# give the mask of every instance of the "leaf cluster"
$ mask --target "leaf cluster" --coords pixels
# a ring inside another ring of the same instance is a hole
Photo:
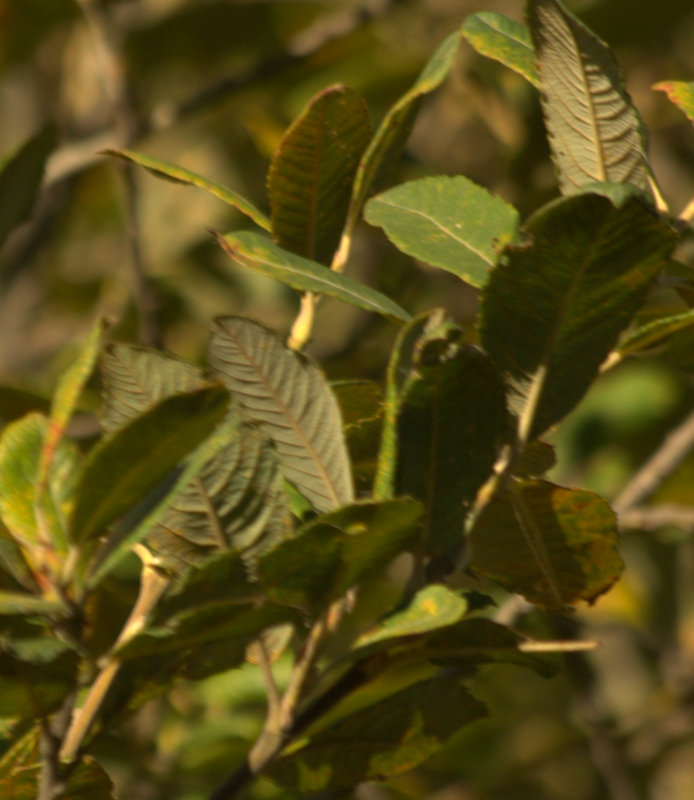
[[[0,788],[9,796],[113,798],[111,780],[89,753],[101,732],[171,686],[256,662],[267,684],[266,724],[244,762],[213,797],[230,799],[258,774],[305,795],[390,778],[423,763],[464,727],[487,714],[466,683],[482,663],[505,662],[549,674],[555,665],[532,652],[534,643],[493,619],[492,608],[459,588],[465,580],[522,597],[542,611],[560,615],[607,592],[622,573],[616,515],[605,500],[586,490],[556,485],[546,476],[555,459],[545,437],[576,407],[606,365],[662,342],[692,324],[691,311],[633,326],[680,240],[682,224],[668,213],[647,158],[645,132],[610,49],[557,0],[528,0],[526,27],[497,14],[477,13],[445,40],[413,84],[372,132],[367,105],[357,91],[337,84],[319,92],[281,138],[267,173],[268,214],[222,184],[128,148],[106,152],[161,177],[205,190],[242,213],[257,229],[214,234],[234,265],[271,277],[301,294],[301,310],[288,340],[254,319],[229,315],[214,321],[204,366],[156,350],[110,341],[106,323],[96,321],[76,359],[60,377],[50,408],[7,423],[0,438],[0,713],[9,722],[8,748],[0,763]],[[403,148],[422,100],[448,77],[462,35],[481,53],[515,69],[538,91],[561,195],[522,220],[517,209],[464,176],[426,177],[383,190],[384,180]],[[398,302],[348,274],[353,241],[362,217],[404,253],[450,273],[481,293],[474,337],[442,307],[412,317]],[[313,312],[325,295],[398,325],[383,383],[328,380],[321,367],[301,351],[312,335]],[[0,174],[0,242],[29,214],[54,138],[44,130],[7,159]],[[399,597],[351,639],[344,631],[362,586],[385,572],[397,558],[409,564]],[[70,435],[70,423],[92,376],[98,376],[103,396],[97,440],[84,448]],[[140,592],[114,630],[103,617],[110,591],[136,572]],[[666,82],[659,87],[692,119],[692,85]],[[280,656],[292,664],[286,685],[278,686],[274,665]]]

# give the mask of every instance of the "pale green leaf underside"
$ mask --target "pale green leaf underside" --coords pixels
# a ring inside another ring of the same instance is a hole
[[[652,88],[656,90],[665,92],[669,100],[681,110],[691,122],[694,122],[694,82],[670,81],[656,83]]]
[[[166,397],[200,388],[207,385],[199,370],[191,364],[170,356],[148,349],[121,344],[108,346],[102,358],[102,376],[104,391],[104,406],[101,418],[101,426],[108,435],[122,427]]]
[[[607,46],[556,0],[531,0],[528,6],[529,23],[536,54],[542,90],[542,105],[554,161],[558,172],[561,189],[564,194],[574,193],[589,182],[604,181],[633,184],[648,191],[648,172],[640,118],[624,88],[622,72]]]
[[[299,291],[307,291],[333,297],[361,309],[381,314],[396,321],[407,322],[410,318],[409,314],[396,303],[381,293],[346,276],[328,269],[324,266],[284,250],[263,235],[244,231],[217,237],[221,246],[230,257],[242,265],[273,278]]]
[[[455,274],[473,286],[480,287],[486,283],[489,272],[496,264],[498,250],[513,237],[519,216],[514,208],[463,176],[449,177],[430,177],[400,185],[371,199],[365,208],[365,219],[372,224],[382,226],[391,240],[405,253]]]
[[[305,357],[287,348],[277,335],[258,323],[246,319],[231,317],[217,320],[210,344],[210,364],[241,404],[250,418],[260,423],[275,445],[285,477],[320,511],[327,511],[353,501],[353,491],[349,464],[337,402],[320,370]]]
[[[106,155],[110,155],[142,166],[157,177],[177,183],[195,186],[204,190],[241,212],[262,228],[268,231],[272,228],[267,216],[242,196],[230,188],[201,176],[180,166],[156,159],[135,151],[123,149],[109,149],[102,152]]]
[[[540,84],[535,65],[535,53],[528,29],[520,23],[496,12],[481,12],[469,15],[463,26],[462,33],[476,51],[483,55],[494,59],[525,77],[534,86],[539,88]]]
[[[217,551],[231,548],[253,558],[257,552],[289,536],[292,530],[291,519],[283,493],[283,480],[275,450],[269,440],[253,425],[233,415],[213,434],[211,445],[215,450],[214,454],[183,491],[178,494],[168,511],[148,536],[148,544],[170,564],[176,567],[198,566]]]

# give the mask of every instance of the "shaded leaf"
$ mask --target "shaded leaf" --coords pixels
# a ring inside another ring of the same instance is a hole
[[[34,718],[48,715],[60,705],[74,684],[78,662],[77,654],[56,640],[45,638],[0,643],[0,717],[12,717],[17,716]]]
[[[654,90],[665,92],[669,100],[681,110],[691,122],[694,122],[694,82],[670,81],[663,81],[652,86]]]
[[[633,184],[644,190],[648,190],[648,173],[642,122],[625,89],[622,73],[608,46],[586,27],[557,0],[530,0],[528,4],[528,20],[537,58],[537,66],[542,87],[542,105],[554,162],[558,172],[561,189],[564,194],[573,194],[590,181],[604,181]]]
[[[331,383],[331,387],[337,397],[342,413],[346,441],[356,487],[358,491],[368,491],[373,481],[377,463],[383,416],[383,392],[381,386],[374,382],[363,380],[345,380]]]
[[[506,247],[500,266],[493,273],[483,293],[479,336],[485,349],[522,399],[518,404],[521,415],[519,434],[524,442],[534,439],[568,412],[580,400],[621,333],[644,300],[664,258],[675,244],[675,232],[654,214],[638,194],[627,198],[617,207],[604,196],[585,194],[553,202],[541,209],[525,224],[523,243]]]
[[[196,186],[205,190],[248,217],[260,227],[270,231],[271,227],[270,220],[250,202],[231,189],[223,185],[207,179],[182,167],[152,158],[136,151],[121,149],[108,149],[102,153],[141,165],[157,177],[176,183]]]
[[[563,488],[544,481],[521,481],[511,485],[507,492],[494,498],[482,512],[471,532],[471,551],[470,568],[496,581],[510,591],[521,594],[533,603],[552,610],[560,610],[581,600],[592,602],[616,581],[623,569],[618,550],[618,534],[615,516],[607,503],[591,492]]]
[[[524,25],[501,14],[493,12],[481,12],[468,15],[461,32],[478,53],[496,60],[520,74],[534,86],[540,89],[540,83],[535,64],[535,53],[529,31]]]
[[[216,551],[232,548],[242,552],[247,559],[254,560],[258,553],[289,536],[292,531],[292,522],[284,492],[283,479],[275,448],[256,426],[241,419],[233,412],[212,436],[218,443],[213,454],[194,478],[176,497],[170,508],[147,537],[148,544],[165,564],[177,571],[199,564]]]
[[[166,398],[122,428],[113,436],[100,442],[89,454],[76,495],[76,500],[71,519],[71,536],[74,542],[86,542],[102,534],[107,526],[139,501],[208,436],[224,415],[229,398],[222,386],[211,386],[206,388]]]
[[[210,345],[210,364],[238,400],[250,418],[258,422],[275,445],[285,476],[318,511],[326,511],[352,501],[353,493],[349,464],[337,402],[320,370],[304,356],[286,347],[276,334],[258,323],[242,318],[229,317],[216,320]]]
[[[180,393],[203,388],[209,383],[203,378],[200,370],[191,364],[167,354],[143,348],[120,344],[108,346],[102,357],[102,377],[104,397],[104,408],[101,417],[101,425],[105,432],[111,433],[127,424],[165,398]]]
[[[230,257],[243,266],[272,278],[299,291],[307,291],[336,298],[356,307],[381,314],[394,321],[407,322],[410,317],[406,311],[385,295],[346,276],[330,270],[319,264],[281,249],[266,237],[252,232],[239,232],[225,235],[216,234],[222,248]]]
[[[42,180],[46,161],[56,143],[56,135],[53,126],[47,126],[21,145],[15,153],[5,157],[0,165],[0,248],[12,230],[29,217],[35,202]]]
[[[517,224],[518,214],[514,208],[463,176],[443,177],[425,178],[400,185],[370,200],[365,207],[365,218],[370,224],[382,226],[388,236],[400,250],[420,260],[446,270],[458,276],[473,286],[480,287],[486,283],[490,269],[495,266],[500,248],[513,238]]]
[[[47,483],[40,504],[38,498],[41,460],[44,443],[50,429],[48,420],[42,414],[32,413],[8,425],[0,438],[0,516],[7,529],[21,548],[23,556],[35,572],[48,567],[54,574],[58,574],[67,549],[66,528],[73,501],[73,492],[81,471],[81,459],[74,445],[67,440],[60,440],[57,444],[47,478]]]
[[[358,92],[342,85],[335,85],[320,92],[285,133],[273,157],[268,174],[267,185],[271,209],[273,239],[282,247],[296,254],[323,264],[330,264],[338,245],[350,199],[352,181],[361,156],[371,137],[371,128],[366,104]]]
[[[385,566],[398,554],[411,548],[416,539],[422,509],[419,503],[408,497],[384,502],[360,502],[318,517],[302,526],[292,539],[285,541],[259,560],[258,576],[269,597],[276,602],[307,608],[324,607],[370,572]]]
[[[474,347],[462,344],[462,330],[452,322],[442,310],[435,310],[413,322],[401,335],[396,343],[388,373],[389,395],[396,374],[395,403],[387,405],[383,447],[379,460],[385,473],[390,471],[387,461],[395,457],[396,465],[393,475],[395,494],[406,494],[421,500],[426,510],[423,522],[423,548],[427,555],[451,557],[461,543],[466,512],[478,489],[489,476],[497,456],[497,449],[508,429],[504,387],[498,374],[487,357]],[[395,440],[394,448],[387,440],[393,436]]]
[[[455,732],[486,714],[485,706],[451,678],[435,678],[414,684],[348,716],[319,732],[300,749],[282,756],[264,772],[274,781],[305,793],[350,786],[366,780],[383,780],[414,768],[436,753]]]
[[[144,539],[170,510],[179,495],[188,488],[204,467],[214,459],[224,445],[224,441],[214,432],[186,459],[184,464],[168,473],[145,497],[124,514],[122,518],[115,524],[104,545],[98,551],[89,567],[87,575],[87,585],[92,588],[108,574],[130,551],[131,547]],[[176,562],[170,546],[165,553],[155,554],[172,569]]]
[[[353,185],[345,232],[350,236],[359,219],[362,208],[368,195],[381,178],[391,167],[400,155],[409,135],[423,98],[441,85],[450,72],[460,39],[460,32],[456,31],[447,37],[438,48],[408,91],[391,107],[377,129],[369,145],[361,158]]]

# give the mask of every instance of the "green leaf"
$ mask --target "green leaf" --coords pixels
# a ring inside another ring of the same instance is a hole
[[[694,122],[694,83],[690,82],[674,81],[666,81],[655,84],[652,89],[665,92],[669,100],[681,110],[691,122]]]
[[[467,603],[463,597],[442,585],[434,584],[419,590],[405,609],[389,616],[374,628],[365,632],[354,643],[353,648],[358,650],[374,643],[401,637],[411,637],[415,635],[425,634],[437,629],[450,626],[459,621],[467,611]]]
[[[233,190],[223,185],[207,179],[182,167],[149,157],[144,154],[135,151],[123,149],[106,149],[103,154],[113,156],[142,166],[155,176],[172,182],[195,186],[205,190],[248,217],[260,227],[268,231],[272,230],[270,220],[250,202]]]
[[[44,441],[40,471],[40,482],[44,481],[59,442],[64,436],[66,427],[75,411],[78,400],[95,367],[101,348],[107,325],[103,319],[98,319],[89,332],[77,359],[62,375],[55,390],[51,404],[48,433]]]
[[[4,158],[0,168],[0,248],[12,230],[29,217],[39,191],[47,158],[55,146],[56,138],[55,131],[51,125],[44,128],[28,140],[13,154]]]
[[[634,330],[627,333],[620,341],[617,350],[622,357],[632,354],[645,352],[664,344],[676,334],[694,326],[694,308],[684,312],[659,318],[638,327]]]
[[[59,706],[74,686],[78,661],[77,654],[55,639],[42,639],[13,641],[0,643],[0,717],[11,717],[18,716],[33,718],[46,716]]]
[[[15,615],[32,615],[36,614],[47,615],[53,615],[65,613],[65,607],[60,603],[45,599],[21,592],[5,591],[0,591],[0,615],[4,616]]]
[[[200,370],[191,364],[167,354],[144,348],[121,344],[108,346],[103,355],[101,364],[104,399],[104,408],[101,417],[101,426],[106,433],[110,434],[132,421],[166,397],[203,388],[208,385]]]
[[[76,500],[71,519],[71,536],[74,542],[87,542],[101,535],[109,524],[126,512],[153,488],[211,433],[226,412],[228,393],[220,386],[212,386],[167,398],[118,431],[115,435],[100,442],[89,454],[76,496]]]
[[[414,684],[348,716],[319,732],[300,749],[282,756],[264,772],[276,783],[298,789],[302,794],[351,786],[363,781],[383,780],[414,768],[435,754],[455,732],[486,714],[486,708],[454,680],[447,678],[435,678]]]
[[[216,552],[229,548],[242,552],[247,560],[253,561],[259,553],[291,535],[293,528],[280,467],[274,447],[255,425],[242,420],[233,410],[227,419],[212,436],[214,452],[187,487],[178,493],[170,509],[146,537],[148,545],[168,567],[178,571],[203,562]]]
[[[382,226],[388,236],[400,250],[418,259],[451,272],[475,287],[481,287],[486,283],[490,269],[496,265],[498,252],[504,244],[512,239],[517,226],[518,214],[515,209],[463,176],[449,177],[430,177],[402,184],[370,200],[365,208],[365,218],[370,224]]]
[[[322,265],[283,250],[264,236],[250,232],[239,232],[231,234],[215,234],[222,249],[234,260],[243,266],[270,277],[295,289],[333,297],[361,309],[382,314],[393,321],[405,322],[410,319],[409,314],[396,303],[381,293],[346,276],[327,269]]]
[[[276,334],[258,323],[238,317],[229,317],[216,320],[210,345],[210,364],[243,407],[250,419],[259,422],[276,447],[284,475],[318,511],[326,511],[351,502],[353,495],[350,469],[337,402],[320,370],[304,356],[286,347]]]
[[[537,66],[542,87],[542,105],[554,161],[563,194],[574,194],[590,181],[608,181],[614,183],[630,183],[648,191],[648,171],[642,122],[625,89],[621,71],[609,48],[557,0],[530,0],[528,4],[528,20],[537,58]]]
[[[261,558],[258,567],[258,576],[269,597],[276,602],[311,609],[324,607],[332,600],[342,595],[365,575],[387,565],[398,554],[411,548],[416,540],[422,509],[420,504],[408,497],[389,501],[357,503],[318,517],[302,526],[295,535]]]
[[[372,135],[367,106],[358,92],[342,85],[335,85],[320,92],[285,133],[273,157],[268,174],[267,184],[271,210],[273,236],[278,245],[305,258],[329,265],[338,246],[350,198],[352,181],[360,159]]]
[[[383,392],[381,386],[375,382],[363,380],[346,380],[331,383],[331,387],[337,398],[342,412],[345,436],[356,487],[360,491],[367,491],[371,487],[376,469],[383,417]]]
[[[350,236],[360,217],[361,211],[368,194],[398,158],[404,147],[419,109],[422,99],[441,85],[450,72],[460,40],[460,31],[456,31],[445,39],[426,65],[411,87],[391,108],[383,119],[361,159],[353,185],[345,232]]]
[[[471,569],[496,581],[509,591],[521,594],[534,603],[550,610],[560,610],[581,600],[592,602],[617,580],[622,570],[622,563],[618,551],[618,533],[615,515],[606,502],[591,492],[563,488],[544,481],[521,481],[512,483],[506,493],[495,497],[481,513],[470,535],[471,556],[469,564]]]
[[[525,442],[532,440],[570,411],[580,400],[635,311],[641,306],[662,263],[677,239],[673,230],[655,214],[637,194],[615,207],[605,196],[586,194],[555,201],[539,211],[524,225],[522,244],[507,246],[501,264],[492,274],[483,294],[480,322],[481,342],[499,369],[505,374],[519,397],[520,437]]]
[[[46,486],[39,501],[40,466],[43,448],[50,429],[48,420],[42,414],[32,413],[8,425],[0,438],[0,517],[14,539],[18,543],[27,562],[35,573],[48,568],[53,574],[59,574],[67,548],[66,528],[73,501],[73,493],[81,468],[81,459],[74,445],[65,439],[58,442],[48,473]]]
[[[532,41],[528,30],[524,25],[501,14],[493,12],[481,12],[468,15],[461,32],[478,53],[496,60],[525,77],[534,87],[541,88],[535,65],[535,54]]]
[[[474,347],[462,344],[462,330],[452,322],[442,310],[436,310],[412,322],[401,335],[395,346],[388,372],[389,392],[395,399],[387,404],[383,448],[379,459],[384,473],[392,475],[395,494],[406,494],[421,500],[426,510],[423,522],[423,547],[427,555],[452,557],[462,540],[465,515],[479,488],[489,476],[497,456],[497,450],[507,429],[507,416],[504,388],[498,373],[487,357]],[[389,462],[394,458],[397,464],[393,472]]]

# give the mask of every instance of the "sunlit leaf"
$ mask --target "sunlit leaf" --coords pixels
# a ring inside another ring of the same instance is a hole
[[[411,87],[390,109],[378,127],[369,145],[361,159],[353,186],[347,222],[345,230],[351,234],[360,216],[363,205],[368,195],[401,154],[419,109],[422,99],[441,85],[450,72],[460,39],[460,31],[456,31],[448,36],[433,55]]]
[[[41,414],[32,413],[8,425],[0,438],[0,515],[6,527],[20,547],[26,560],[33,569],[43,566],[58,570],[67,548],[66,527],[73,500],[73,492],[81,470],[81,459],[74,445],[67,440],[60,440],[57,444],[47,478],[47,482],[40,504],[38,498],[42,449],[50,428],[48,419]]]
[[[260,227],[269,231],[271,227],[270,220],[258,209],[242,196],[226,186],[207,179],[182,167],[152,158],[136,151],[120,149],[110,149],[103,151],[105,155],[109,155],[138,164],[144,167],[155,176],[177,183],[196,186],[202,188],[248,217]]]
[[[511,485],[507,492],[496,497],[483,511],[472,530],[470,568],[496,581],[510,591],[521,594],[533,603],[557,611],[581,600],[592,602],[616,581],[623,569],[618,550],[618,533],[615,515],[606,502],[591,492],[563,488],[544,481],[521,481]]]
[[[636,193],[616,206],[603,195],[584,194],[550,203],[530,218],[522,231],[523,243],[507,246],[500,265],[492,274],[483,294],[479,333],[485,349],[512,384],[519,397],[520,433],[522,440],[531,441],[568,412],[580,400],[621,333],[644,300],[661,264],[675,243],[675,234]]]
[[[43,445],[40,470],[41,476],[40,480],[44,480],[59,442],[64,436],[66,427],[75,411],[78,400],[95,367],[100,352],[107,325],[103,319],[98,319],[89,332],[77,358],[61,377],[52,398],[48,432]]]
[[[481,12],[468,15],[462,30],[463,35],[478,53],[496,60],[520,74],[536,87],[541,87],[535,64],[535,55],[532,41],[528,29],[520,23],[501,14],[493,12]]]
[[[357,503],[319,517],[307,523],[297,531],[295,537],[284,542],[260,559],[258,575],[270,598],[280,603],[308,608],[323,607],[333,599],[340,596],[366,574],[385,566],[398,554],[411,548],[416,540],[422,509],[419,503],[408,497],[379,503],[369,502]]]
[[[102,534],[107,526],[127,511],[162,480],[188,454],[208,436],[224,415],[228,401],[228,394],[220,385],[172,396],[162,401],[121,429],[113,436],[100,442],[90,453],[77,492],[75,505],[71,519],[71,536],[74,542],[86,542]]]
[[[350,199],[351,185],[359,160],[371,137],[371,128],[366,103],[356,91],[340,84],[323,90],[311,101],[301,115],[286,132],[273,156],[268,174],[267,185],[271,209],[273,238],[280,246],[296,254],[323,264],[330,264],[338,245]]]
[[[317,367],[304,356],[286,347],[276,334],[258,323],[243,318],[230,317],[216,320],[210,345],[210,364],[251,418],[259,423],[275,445],[285,476],[318,511],[326,511],[348,503],[353,499],[352,481],[338,405],[323,375]]]
[[[463,176],[441,177],[426,178],[399,185],[370,200],[365,207],[365,218],[370,224],[382,226],[388,236],[400,250],[423,261],[446,270],[458,276],[473,286],[480,287],[486,283],[490,269],[496,264],[500,248],[513,238],[519,216],[514,208]]]
[[[346,276],[330,270],[319,264],[281,249],[265,236],[249,232],[238,232],[222,236],[218,234],[217,238],[223,250],[238,263],[298,290],[327,295],[359,308],[381,314],[393,320],[402,322],[410,319],[409,314],[396,303],[381,293]]]
[[[60,614],[65,612],[65,607],[61,604],[55,601],[48,600],[25,593],[8,591],[0,591],[0,615]]]
[[[656,90],[665,92],[669,100],[683,112],[691,122],[694,122],[694,82],[670,81],[656,83],[652,88]]]
[[[563,194],[573,194],[590,181],[604,181],[633,184],[644,190],[648,190],[648,173],[642,122],[625,89],[621,71],[609,48],[557,0],[530,0],[528,4],[528,20],[537,58],[537,66],[542,89],[542,106],[553,156]]]
[[[28,218],[34,205],[41,183],[47,158],[55,146],[56,136],[54,127],[45,127],[27,141],[14,153],[4,158],[0,164],[0,248],[14,228]]]
[[[446,627],[458,622],[467,611],[467,603],[463,597],[442,585],[434,584],[420,590],[405,609],[389,616],[384,621],[360,636],[354,644],[354,648],[358,649],[377,642],[400,637],[408,637],[419,634],[428,633],[439,628]]]
[[[303,794],[355,785],[360,782],[382,780],[412,769],[434,755],[455,732],[486,714],[485,706],[473,697],[452,678],[435,678],[414,684],[344,718],[318,733],[302,747],[281,757],[265,773],[279,784],[298,789]]]

